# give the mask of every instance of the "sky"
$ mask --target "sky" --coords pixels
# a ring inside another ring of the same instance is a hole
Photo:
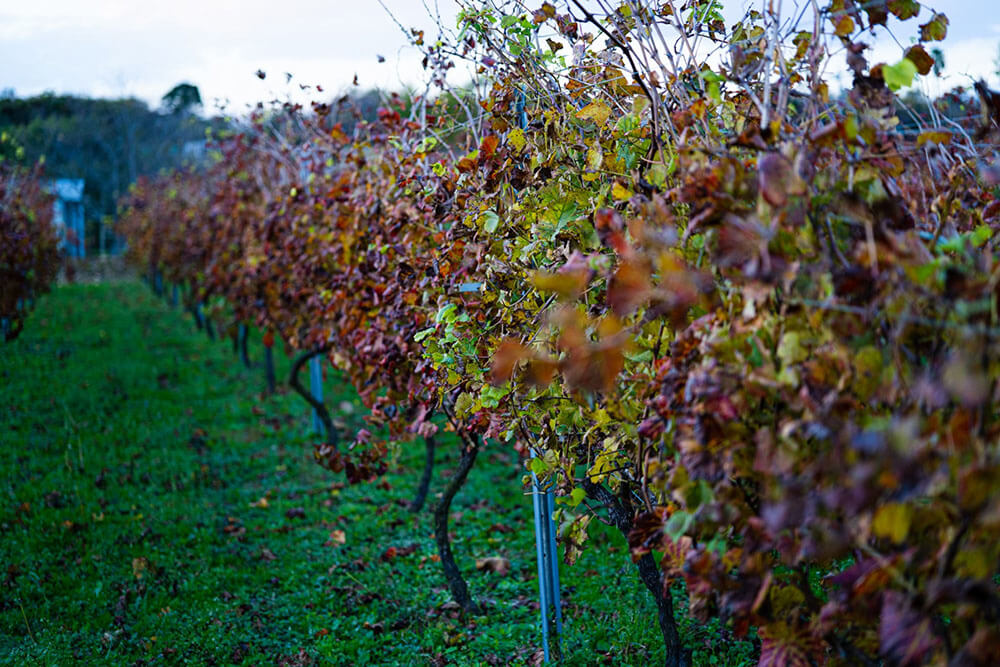
[[[356,74],[361,88],[397,89],[422,81],[420,59],[388,12],[375,0],[173,0],[169,2],[144,2],[133,0],[0,0],[0,87],[23,97],[48,91],[100,97],[136,96],[157,107],[163,94],[181,81],[197,85],[210,113],[220,101],[234,114],[259,100],[284,99],[291,94],[302,100],[297,84],[321,84],[330,96],[350,90]],[[1000,0],[931,0],[930,5],[950,18],[949,36],[943,45],[946,77],[924,83],[933,94],[981,77],[1000,87],[995,71],[1000,41]],[[434,24],[427,11],[439,11],[444,25],[455,26],[455,0],[382,0],[402,26],[426,29],[429,37]],[[872,61],[897,62],[916,25],[928,19],[932,12],[925,7],[911,29],[892,38],[885,36],[873,45]],[[738,15],[743,7],[758,4],[763,0],[723,0],[727,19]],[[253,75],[259,68],[269,75],[262,81]],[[294,75],[291,84],[286,83],[285,71]],[[784,0],[784,7],[791,7],[795,0]]]

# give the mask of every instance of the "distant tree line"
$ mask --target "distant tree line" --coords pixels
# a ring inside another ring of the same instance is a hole
[[[190,83],[180,83],[165,94],[157,110],[137,98],[99,99],[49,93],[18,99],[10,90],[0,93],[0,131],[13,140],[0,147],[0,158],[27,166],[43,161],[46,178],[85,178],[86,247],[89,254],[105,249],[103,222],[116,216],[116,203],[139,177],[176,169],[207,158],[205,150],[190,150],[211,135],[218,137],[234,128],[229,119],[220,117],[206,118],[196,113],[202,106],[200,91]],[[339,123],[346,134],[352,135],[358,121],[373,121],[385,95],[376,90],[351,92],[329,105],[313,108],[326,117],[327,125]],[[401,108],[408,109],[410,93],[404,96]]]
[[[119,99],[97,99],[48,93],[26,98],[16,98],[9,94],[0,98],[0,131],[13,138],[12,144],[22,147],[17,154],[3,156],[29,166],[43,159],[46,178],[82,178],[86,181],[84,199],[87,222],[87,245],[90,252],[98,248],[102,221],[115,215],[116,202],[139,176],[179,167],[191,159],[185,152],[185,143],[205,140],[207,130],[222,130],[228,125],[222,118],[205,119],[193,112],[201,103],[197,87],[181,83],[164,96],[162,109],[152,109],[144,102],[135,98]]]

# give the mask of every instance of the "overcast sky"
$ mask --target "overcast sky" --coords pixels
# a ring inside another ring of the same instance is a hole
[[[0,0],[0,89],[13,89],[19,97],[49,91],[97,96],[137,96],[156,106],[164,93],[180,81],[197,84],[210,111],[214,100],[229,100],[229,110],[239,113],[249,102],[287,96],[284,72],[295,74],[292,84],[320,84],[332,93],[344,92],[357,74],[362,88],[394,89],[420,80],[420,55],[407,43],[399,28],[376,0],[173,0],[165,3],[135,0]],[[1000,84],[993,74],[1000,41],[1000,0],[938,0],[930,5],[947,14],[952,22],[944,49],[948,78],[931,86],[942,90],[980,76]],[[383,0],[404,26],[426,28],[429,36],[433,25],[422,0]],[[887,37],[875,45],[875,58],[895,62],[902,54],[900,46]],[[452,0],[437,0],[445,25],[454,26],[456,9]],[[727,17],[739,14],[742,6],[756,4],[751,0],[724,0]],[[253,76],[258,67],[269,74],[264,82]],[[896,37],[905,47],[913,30]],[[919,23],[927,20],[931,12],[924,8]],[[433,8],[435,0],[424,0]]]

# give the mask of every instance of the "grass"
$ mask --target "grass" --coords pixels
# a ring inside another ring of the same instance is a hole
[[[435,554],[428,511],[413,516],[405,506],[418,484],[423,447],[400,446],[387,476],[377,484],[348,487],[312,462],[308,414],[300,398],[288,392],[265,397],[263,369],[243,369],[226,342],[209,342],[179,310],[170,308],[137,282],[64,286],[41,300],[20,338],[0,350],[0,664],[229,664],[482,665],[533,664],[541,655],[531,503],[519,483],[523,472],[512,453],[495,446],[487,450],[453,505],[454,548],[474,594],[488,609],[484,616],[464,620],[453,611]],[[652,601],[640,584],[620,536],[598,529],[577,565],[562,570],[565,625],[563,665],[640,665],[660,661],[661,647]],[[683,634],[699,665],[751,665],[753,646],[721,640],[727,633],[681,620]],[[359,426],[361,411],[354,395],[331,373],[326,382],[327,401],[343,419]],[[457,457],[454,446],[440,446],[430,503]],[[475,558],[505,556],[513,566],[507,576],[474,570]],[[287,373],[288,361],[278,354],[279,379]]]

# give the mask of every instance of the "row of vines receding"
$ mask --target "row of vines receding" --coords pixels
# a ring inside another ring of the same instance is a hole
[[[43,178],[42,165],[26,167],[21,164],[23,153],[4,132],[0,137],[0,339],[10,341],[17,337],[23,329],[24,321],[36,298],[48,290],[57,275],[61,265],[60,239],[53,223],[53,198],[48,192]]]
[[[685,662],[671,596],[683,588],[696,619],[722,618],[739,637],[757,631],[761,664],[991,665],[1000,655],[1000,382],[999,168],[994,162],[1000,131],[1000,97],[982,85],[914,110],[895,94],[933,72],[933,44],[945,38],[949,19],[910,0],[771,2],[727,25],[718,2],[573,1],[551,4],[461,2],[458,28],[409,34],[431,76],[424,92],[389,98],[375,119],[350,118],[349,102],[259,109],[237,132],[219,139],[211,166],[139,183],[125,203],[122,227],[136,262],[190,288],[189,298],[254,322],[295,350],[325,356],[350,379],[371,411],[370,421],[397,442],[430,437],[441,427],[458,434],[467,466],[486,445],[514,447],[561,500],[556,517],[566,562],[577,560],[594,519],[619,528],[656,603],[669,666]],[[385,471],[386,443],[363,429],[346,446],[331,438],[315,449],[318,462],[357,483]],[[869,62],[872,37],[887,31],[916,34],[892,63]],[[467,611],[477,611],[475,600],[445,560],[452,592]],[[452,86],[456,65],[468,66],[472,83]],[[829,74],[842,67],[853,83],[838,90]],[[955,99],[983,113],[954,115]]]

